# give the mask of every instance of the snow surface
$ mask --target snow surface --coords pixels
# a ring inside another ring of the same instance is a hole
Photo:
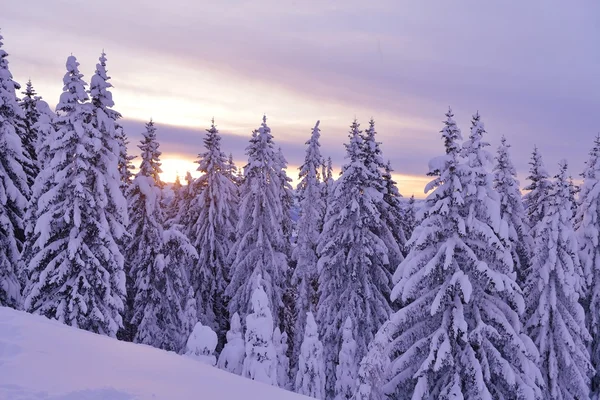
[[[0,307],[0,400],[149,400],[224,399],[298,400],[308,398],[275,387],[240,377],[203,364],[184,356],[143,345],[127,343],[67,326],[43,317]]]

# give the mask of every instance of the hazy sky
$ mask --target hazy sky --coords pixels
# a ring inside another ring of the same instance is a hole
[[[305,0],[301,1],[105,0],[101,2],[54,0],[3,0],[0,24],[13,75],[22,84],[30,77],[39,93],[54,107],[60,94],[67,55],[76,55],[87,80],[91,77],[101,49],[106,50],[117,110],[123,114],[134,152],[145,120],[153,117],[158,126],[167,180],[194,167],[193,160],[201,149],[204,130],[213,116],[224,137],[224,151],[233,153],[239,165],[244,163],[244,147],[265,112],[277,143],[282,146],[295,175],[304,155],[304,145],[317,118],[321,120],[323,155],[331,155],[337,168],[343,163],[345,135],[354,116],[366,127],[369,118],[374,116],[385,157],[391,160],[403,193],[422,196],[428,160],[443,151],[439,134],[447,107],[452,106],[464,136],[468,135],[471,115],[479,109],[494,150],[503,134],[513,146],[513,157],[521,178],[525,176],[530,152],[537,143],[552,175],[560,158],[568,159],[574,176],[580,172],[599,127],[600,103],[600,1],[469,1]]]

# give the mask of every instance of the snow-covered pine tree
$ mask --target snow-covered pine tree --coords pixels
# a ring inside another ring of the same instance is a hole
[[[118,159],[118,168],[120,176],[120,185],[122,193],[126,193],[128,188],[132,181],[134,176],[133,172],[134,168],[132,161],[137,157],[128,154],[128,149],[127,147],[129,143],[127,136],[122,126],[117,123],[115,129],[115,137],[118,143],[119,148]]]
[[[582,175],[583,179],[580,195],[579,209],[576,218],[576,235],[579,248],[579,256],[586,284],[588,288],[585,298],[580,299],[586,316],[586,324],[591,337],[590,354],[591,363],[595,371],[591,381],[591,397],[596,400],[600,395],[600,315],[597,311],[600,307],[600,134],[595,139],[594,144]]]
[[[388,226],[391,233],[398,248],[396,254],[396,246],[393,247],[395,256],[390,258],[390,269],[392,274],[404,257],[407,239],[407,235],[411,230],[410,224],[410,219],[405,218],[405,200],[399,192],[397,184],[393,179],[391,173],[393,170],[389,160],[384,167],[382,177],[385,189],[383,198],[388,207]]]
[[[528,179],[531,183],[523,189],[529,192],[523,196],[523,200],[528,220],[528,224],[532,237],[535,239],[536,226],[543,218],[546,214],[545,206],[548,204],[546,200],[551,184],[548,173],[545,167],[540,153],[537,147],[534,147],[532,154]]]
[[[369,122],[369,126],[365,131],[363,137],[363,145],[361,146],[363,161],[366,168],[370,170],[371,178],[367,183],[368,187],[380,193],[381,199],[375,198],[375,203],[379,210],[381,221],[381,225],[375,225],[371,228],[383,241],[387,248],[388,261],[387,265],[390,272],[389,282],[391,287],[391,276],[399,264],[404,258],[402,253],[402,249],[406,243],[400,219],[401,213],[400,195],[394,181],[391,178],[391,168],[388,172],[388,178],[384,177],[386,166],[383,159],[380,144],[376,139],[375,121],[371,118]]]
[[[218,341],[216,333],[208,326],[204,326],[201,322],[197,322],[185,345],[185,355],[211,366],[215,366],[217,361],[215,354],[215,350]]]
[[[285,288],[285,279],[288,267],[287,251],[289,242],[285,237],[282,224],[284,208],[280,202],[283,197],[280,193],[282,185],[279,160],[275,151],[270,128],[266,125],[266,117],[263,117],[263,122],[260,128],[254,131],[246,152],[249,158],[248,163],[244,168],[245,179],[240,189],[240,202],[236,241],[230,252],[232,263],[230,275],[231,279],[225,294],[230,298],[229,307],[230,314],[237,312],[243,318],[249,313],[251,305],[251,297],[255,287],[256,277],[260,275],[269,300],[276,326],[279,326],[282,319],[283,309],[282,299]]]
[[[23,220],[30,191],[27,173],[23,170],[27,162],[20,139],[23,127],[23,120],[24,116],[17,100],[16,91],[21,87],[14,81],[8,66],[7,53],[2,49],[3,43],[3,38],[0,34],[0,305],[15,307],[20,306],[20,286],[15,269],[18,263],[24,239],[23,228]]]
[[[243,180],[241,179],[240,178],[240,172],[237,167],[233,159],[233,155],[234,154],[230,153],[227,161],[226,170],[227,177],[234,183],[237,185],[235,186],[240,186]]]
[[[526,288],[528,296],[528,307],[526,318],[529,334],[539,349],[541,370],[546,384],[544,399],[588,399],[590,395],[590,377],[592,370],[587,345],[591,338],[586,327],[583,307],[579,304],[583,275],[578,253],[578,246],[571,220],[571,206],[566,161],[561,161],[559,172],[543,206],[546,213],[541,221],[536,225],[533,263]]]
[[[229,271],[228,252],[232,245],[235,238],[235,230],[237,219],[238,189],[235,184],[228,176],[228,169],[226,156],[221,150],[221,137],[215,125],[213,120],[204,140],[205,152],[200,154],[198,158],[198,171],[202,173],[195,183],[200,189],[200,193],[191,204],[191,213],[198,216],[191,227],[190,236],[199,256],[198,262],[190,272],[190,283],[194,290],[198,303],[198,316],[203,323],[209,326],[217,333],[222,347],[224,343],[229,318],[225,293],[229,278]]]
[[[323,346],[318,335],[318,328],[314,318],[313,313],[309,311],[304,319],[306,322],[306,326],[304,330],[304,337],[301,346],[298,365],[298,369],[295,380],[295,392],[310,397],[318,399],[325,399],[325,376],[323,354]]]
[[[32,313],[41,314],[79,328],[114,337],[122,324],[123,302],[125,298],[125,275],[123,271],[123,258],[113,235],[123,230],[118,216],[114,216],[111,179],[104,152],[102,133],[93,125],[94,109],[90,103],[84,103],[88,98],[76,58],[70,55],[66,62],[67,72],[64,78],[64,89],[57,107],[56,125],[58,130],[51,147],[52,159],[46,164],[43,176],[51,180],[49,184],[40,185],[46,190],[39,198],[37,211],[38,219],[34,232],[35,240],[31,250],[33,256],[28,265],[30,279],[26,293],[25,308]]]
[[[53,122],[56,117],[46,102],[36,97],[35,105],[37,109],[37,121],[32,128],[37,132],[38,138],[36,145],[37,162],[40,169],[32,187],[30,199],[27,205],[24,220],[24,232],[25,240],[19,263],[19,278],[24,292],[28,286],[28,276],[27,267],[32,258],[35,254],[31,251],[34,247],[36,239],[35,228],[38,218],[38,205],[40,197],[51,187],[54,171],[45,167],[52,159],[53,151],[51,147],[56,139],[56,131]],[[26,297],[26,293],[23,293],[23,297]]]
[[[496,399],[500,398],[541,399],[542,376],[534,362],[536,351],[534,344],[522,333],[519,317],[525,307],[521,291],[516,283],[510,254],[496,234],[500,222],[498,201],[491,190],[492,181],[485,167],[492,157],[483,148],[487,145],[482,139],[484,128],[477,115],[474,119],[470,136],[462,150],[459,142],[461,134],[449,109],[441,132],[447,154],[429,161],[430,175],[435,177],[426,187],[426,192],[431,191],[422,209],[424,219],[414,232],[409,242],[410,251],[394,275],[395,286],[392,293],[392,300],[401,299],[403,305],[381,329],[392,342],[387,346],[376,346],[381,351],[390,352],[392,362],[387,372],[386,393],[399,398],[425,399],[430,398]],[[460,163],[461,151],[467,158],[467,164]],[[360,379],[365,377],[365,365],[361,365]],[[361,380],[361,392],[369,384]]]
[[[219,356],[217,367],[237,375],[241,375],[243,368],[245,356],[245,345],[240,318],[238,314],[236,313],[232,316],[229,330],[226,336],[227,341]]]
[[[357,345],[354,339],[353,325],[350,315],[345,321],[342,336],[342,345],[340,351],[336,368],[335,400],[344,400],[351,399],[355,392],[358,368],[358,364],[356,358]]]
[[[304,335],[303,331],[306,325],[307,312],[315,312],[318,301],[318,272],[317,268],[318,256],[316,251],[322,226],[325,210],[325,203],[323,196],[322,184],[319,170],[323,164],[323,159],[320,152],[319,140],[320,136],[319,121],[316,122],[310,138],[306,143],[307,147],[304,163],[300,168],[299,176],[300,180],[296,192],[299,200],[300,214],[297,223],[297,241],[292,253],[292,260],[297,263],[293,272],[291,284],[296,288],[296,300],[295,304],[296,320],[294,327],[294,343],[292,360],[297,360]]]
[[[519,182],[516,178],[516,170],[511,160],[509,150],[510,146],[507,142],[504,135],[501,140],[501,144],[497,149],[496,163],[494,167],[494,187],[500,196],[501,218],[506,222],[507,236],[509,243],[515,270],[517,274],[517,282],[523,288],[526,280],[526,275],[529,269],[532,254],[533,242],[528,230],[526,217],[519,186]]]
[[[572,176],[569,176],[568,180],[569,186],[569,193],[570,195],[569,200],[571,204],[572,214],[573,219],[577,215],[578,209],[578,197],[581,190],[580,186],[576,185],[574,181],[573,180]]]
[[[282,333],[280,329],[276,327],[273,334],[273,342],[277,359],[277,386],[284,389],[289,389],[290,379],[290,361],[287,355],[288,349],[288,337],[285,331]]]
[[[403,213],[403,224],[405,231],[405,236],[408,242],[409,238],[410,239],[415,228],[418,224],[417,217],[417,207],[416,200],[413,194],[409,199],[405,201]],[[403,251],[408,254],[408,246],[405,244]]]
[[[177,174],[175,181],[171,187],[172,196],[169,200],[168,204],[165,205],[165,222],[168,227],[172,226],[178,223],[178,216],[182,210],[182,205],[184,189],[180,179],[179,174]]]
[[[271,302],[263,288],[261,282],[265,282],[259,274],[253,279],[255,288],[252,293],[251,304],[251,312],[246,318],[246,338],[245,347],[246,351],[242,374],[245,377],[275,386],[277,386],[277,356],[273,340],[273,318],[270,307]]]
[[[189,336],[193,330],[194,327],[198,321],[197,307],[197,303],[194,294],[193,288],[191,286],[188,288],[188,292],[184,308],[184,325],[186,334]]]
[[[183,234],[175,230],[163,230],[164,215],[161,204],[160,157],[159,144],[156,139],[156,128],[151,120],[147,125],[140,145],[142,162],[140,168],[128,190],[130,220],[129,231],[131,237],[126,249],[128,283],[129,312],[130,324],[124,337],[129,336],[135,343],[143,343],[167,350],[180,351],[185,340],[185,331],[184,308],[188,291],[186,268],[196,252]]]
[[[93,161],[98,171],[96,179],[98,185],[102,186],[105,208],[105,216],[113,239],[123,248],[123,242],[127,236],[128,216],[127,204],[124,193],[121,189],[121,173],[119,169],[119,153],[121,149],[121,144],[118,138],[116,129],[118,125],[117,121],[122,115],[113,109],[114,103],[110,89],[112,85],[106,69],[106,54],[102,52],[96,65],[95,73],[91,79],[89,94],[91,102],[91,125],[96,131],[98,141],[94,144],[97,150]],[[124,259],[120,249],[115,255],[120,265],[119,269],[123,271]]]
[[[364,143],[356,119],[351,125],[349,134],[350,142],[346,146],[348,160],[343,169],[341,177],[336,183],[328,206],[322,235],[317,250],[320,256],[318,263],[319,275],[319,298],[317,317],[324,346],[325,369],[327,378],[326,387],[326,398],[333,398],[335,391],[335,367],[342,342],[343,325],[349,315],[357,322],[353,327],[357,343],[356,364],[366,354],[367,346],[379,328],[387,319],[391,311],[389,303],[389,290],[390,286],[386,243],[374,232],[382,223],[378,207],[382,199],[380,193],[370,189],[372,180],[378,178],[365,166],[361,148]]]
[[[31,189],[36,177],[39,172],[40,168],[37,158],[37,154],[36,150],[39,139],[39,134],[36,128],[40,112],[36,103],[41,100],[34,89],[31,80],[28,80],[25,91],[21,92],[24,96],[20,101],[20,105],[23,111],[23,129],[21,137],[22,146],[25,157],[25,162],[23,166],[24,171],[27,175],[28,184]]]

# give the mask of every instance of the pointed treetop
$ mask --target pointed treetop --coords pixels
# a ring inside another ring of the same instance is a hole
[[[462,136],[461,132],[456,123],[454,119],[453,120],[454,115],[451,108],[449,106],[448,112],[444,115],[448,118],[444,122],[444,127],[440,133],[441,133],[443,137],[446,150],[446,154],[457,156],[460,149],[459,140],[462,140]]]
[[[64,76],[63,81],[64,85],[63,92],[60,97],[59,103],[56,107],[57,111],[61,111],[68,112],[73,109],[74,104],[88,100],[88,96],[85,89],[86,84],[83,80],[83,74],[81,74],[78,68],[80,64],[77,61],[76,57],[71,55],[67,58],[66,65],[67,72]]]
[[[112,98],[112,94],[108,89],[114,86],[109,81],[111,78],[107,75],[106,66],[106,55],[103,51],[99,59],[99,63],[97,63],[95,73],[92,78],[89,92],[92,98],[92,101],[96,107],[110,108],[114,106],[114,102]],[[118,116],[114,116],[114,120],[121,116],[120,115]]]

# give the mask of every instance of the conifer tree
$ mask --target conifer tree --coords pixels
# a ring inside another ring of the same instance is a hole
[[[130,219],[129,231],[131,237],[126,250],[128,281],[129,312],[130,323],[128,335],[134,342],[141,343],[168,350],[180,351],[186,339],[186,322],[184,316],[184,307],[187,299],[188,287],[186,270],[197,256],[194,249],[183,234],[174,229],[167,230],[163,228],[164,215],[161,204],[160,157],[154,124],[151,120],[147,125],[140,145],[142,162],[139,170],[128,191]]]
[[[545,214],[542,220],[536,225],[533,263],[526,288],[528,296],[527,325],[530,336],[539,348],[541,369],[546,385],[544,399],[588,399],[590,394],[590,382],[589,377],[592,371],[590,356],[586,347],[591,338],[586,328],[583,307],[579,304],[583,275],[578,254],[577,242],[571,220],[571,206],[566,162],[562,160],[559,171],[544,206]]]
[[[515,270],[517,274],[517,282],[523,287],[526,280],[526,275],[530,266],[531,253],[533,245],[532,239],[529,233],[523,204],[519,187],[519,182],[516,178],[516,170],[512,163],[509,152],[510,145],[507,142],[505,137],[502,137],[501,144],[498,148],[494,170],[494,187],[500,196],[501,216],[506,223],[506,229]]]
[[[233,159],[233,155],[234,154],[230,153],[227,161],[226,170],[226,174],[229,179],[238,186],[240,186],[243,180],[241,179],[240,178],[240,172],[237,167]]]
[[[325,370],[327,378],[326,389],[326,397],[333,398],[335,390],[335,367],[342,342],[343,324],[350,315],[356,322],[353,328],[357,343],[356,364],[366,354],[367,346],[381,325],[388,317],[391,311],[389,303],[389,275],[386,243],[374,232],[382,225],[381,216],[378,210],[382,198],[369,189],[372,181],[377,178],[365,164],[362,149],[363,142],[358,122],[354,121],[349,132],[350,143],[346,145],[348,160],[331,196],[320,242],[317,249],[320,256],[318,263],[319,274],[319,299],[317,316],[324,346]]]
[[[405,202],[403,213],[403,224],[405,231],[405,237],[408,243],[410,239],[415,228],[418,224],[417,217],[417,206],[416,201],[414,195],[410,195],[412,196]],[[408,253],[408,247],[406,243],[403,250],[405,254]]]
[[[36,103],[42,99],[36,94],[30,79],[26,85],[26,89],[21,93],[25,96],[20,100],[20,106],[23,112],[23,129],[21,139],[23,149],[25,157],[25,162],[23,166],[24,171],[27,175],[28,186],[31,188],[40,169],[36,150],[39,139],[39,134],[36,128],[38,121],[40,112]]]
[[[16,92],[20,87],[13,79],[8,67],[7,53],[2,49],[3,39],[0,34],[0,306],[18,307],[20,302],[20,286],[15,269],[19,259],[24,239],[23,230],[23,219],[29,194],[28,177],[23,168],[27,161],[20,140],[22,129],[23,113],[17,101]]]
[[[306,325],[307,312],[315,312],[318,301],[318,272],[317,268],[318,256],[316,251],[322,226],[325,209],[325,203],[323,197],[322,185],[319,169],[323,164],[319,141],[320,135],[319,120],[312,131],[311,138],[306,142],[307,148],[304,162],[300,169],[299,177],[300,181],[297,188],[297,195],[299,199],[300,213],[297,223],[297,242],[292,254],[292,260],[296,262],[292,277],[292,283],[296,291],[296,300],[295,304],[296,320],[294,327],[294,353],[293,360],[297,359],[304,336],[303,332]]]
[[[184,324],[186,335],[190,335],[198,321],[197,304],[194,294],[193,288],[191,286],[188,288],[188,292],[184,308]]]
[[[28,311],[56,319],[66,324],[90,331],[114,337],[122,324],[123,303],[125,296],[125,276],[123,270],[123,259],[114,236],[122,233],[121,216],[117,213],[110,168],[106,156],[108,143],[104,141],[103,134],[94,123],[97,111],[91,103],[84,103],[88,98],[76,58],[70,55],[66,62],[67,72],[64,78],[64,89],[57,107],[57,133],[51,146],[52,158],[47,164],[43,176],[52,180],[48,183],[40,186],[47,190],[39,197],[34,244],[31,251],[34,255],[28,265],[30,278],[25,306]]]
[[[295,382],[295,392],[310,397],[318,399],[325,399],[325,376],[323,354],[323,346],[318,336],[318,329],[312,312],[307,312],[307,316],[304,318],[306,322],[306,326],[304,330],[304,337],[301,346],[297,372]]]
[[[128,188],[132,181],[134,176],[133,171],[134,167],[132,162],[136,157],[128,154],[128,149],[127,147],[129,143],[127,136],[122,126],[117,123],[115,129],[116,133],[115,137],[119,146],[118,159],[118,168],[120,176],[120,185],[122,193],[126,193]]]
[[[600,134],[595,139],[586,167],[582,175],[584,180],[581,189],[579,210],[576,217],[577,225],[575,226],[580,258],[585,284],[588,289],[584,298],[579,300],[583,305],[586,318],[586,325],[591,336],[590,357],[594,372],[591,382],[591,388],[592,398],[597,398],[600,394],[600,316],[597,311],[600,307]]]
[[[435,398],[494,399],[500,398],[541,399],[541,376],[534,362],[535,346],[522,332],[519,319],[524,307],[522,294],[515,280],[511,256],[497,235],[499,203],[491,190],[491,178],[486,171],[486,165],[492,158],[484,149],[486,144],[483,140],[484,128],[477,114],[474,118],[470,135],[462,150],[459,142],[461,134],[449,109],[442,133],[446,154],[429,161],[430,175],[435,177],[426,187],[426,192],[431,191],[424,205],[424,219],[414,232],[409,242],[410,251],[394,275],[395,285],[391,300],[400,299],[403,305],[380,330],[391,343],[382,347],[379,337],[372,343],[378,351],[389,352],[392,362],[387,371],[387,382],[383,390],[391,396],[416,399]],[[359,393],[366,393],[363,379],[368,375],[368,366],[361,365]],[[461,163],[461,153],[466,156],[466,164]]]
[[[229,330],[226,337],[227,341],[219,356],[217,367],[237,375],[241,375],[242,373],[245,356],[245,344],[243,336],[241,323],[239,315],[236,313],[232,316]]]
[[[198,170],[201,174],[196,183],[200,188],[200,193],[191,204],[191,213],[198,216],[192,226],[190,236],[199,256],[197,264],[190,272],[190,283],[194,290],[197,298],[199,317],[202,322],[214,329],[223,345],[229,317],[226,305],[225,292],[229,278],[228,252],[232,245],[235,238],[235,228],[237,220],[238,189],[228,176],[227,161],[225,154],[221,150],[221,137],[213,121],[211,127],[207,132],[204,142],[206,151],[198,156]]]
[[[284,389],[289,389],[289,385],[290,381],[289,377],[290,369],[290,361],[287,355],[288,347],[288,337],[285,331],[282,333],[280,329],[276,327],[273,334],[273,342],[277,359],[277,386]]]
[[[546,214],[545,207],[547,203],[546,200],[551,184],[548,173],[545,167],[540,153],[537,147],[535,147],[532,154],[528,179],[531,183],[524,188],[527,192],[523,197],[526,212],[528,219],[528,225],[531,231],[532,238],[535,238],[536,226],[543,218]]]
[[[258,274],[254,281],[255,288],[253,292],[251,300],[252,306],[252,313],[246,317],[246,341],[245,343],[246,355],[244,362],[242,375],[248,378],[272,385],[277,386],[277,356],[273,342],[273,317],[270,308],[270,301],[260,282],[264,281]]]
[[[380,144],[376,139],[375,121],[371,118],[369,122],[369,128],[365,130],[363,137],[363,145],[360,147],[364,164],[371,174],[371,179],[367,182],[367,186],[379,192],[384,201],[375,201],[380,214],[381,224],[373,226],[373,230],[383,241],[387,248],[388,262],[387,264],[390,271],[390,286],[391,284],[391,275],[399,264],[403,259],[401,248],[403,248],[406,241],[403,233],[400,216],[401,215],[400,196],[395,183],[391,178],[391,168],[387,173],[388,177],[385,177],[387,167],[383,160]]]
[[[358,368],[358,364],[356,361],[356,353],[357,347],[353,332],[353,325],[351,317],[349,317],[345,320],[342,336],[342,344],[338,358],[339,362],[336,368],[336,384],[335,391],[336,393],[335,400],[344,400],[351,399],[355,392],[356,383]]]
[[[230,314],[238,312],[242,318],[250,312],[251,298],[255,285],[256,277],[260,275],[272,309],[275,325],[279,326],[283,312],[283,293],[288,265],[287,255],[288,241],[285,237],[282,221],[284,217],[281,190],[282,186],[280,166],[277,154],[274,149],[273,139],[270,128],[266,125],[266,117],[263,117],[263,122],[260,128],[254,131],[246,152],[249,158],[244,173],[245,179],[240,191],[239,220],[237,226],[238,236],[230,252],[232,263],[230,275],[231,279],[225,294],[230,298],[229,307]]]
[[[410,219],[405,218],[405,201],[398,189],[397,184],[393,179],[391,173],[393,170],[389,160],[384,167],[382,177],[385,189],[383,198],[387,206],[387,221],[388,227],[397,246],[392,246],[394,256],[390,258],[390,266],[392,274],[403,259],[407,240],[407,234],[411,229],[409,225]]]

